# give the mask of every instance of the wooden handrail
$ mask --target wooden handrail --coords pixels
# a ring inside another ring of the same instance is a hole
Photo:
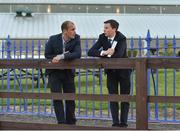
[[[15,130],[13,129],[19,130],[23,130],[21,129],[26,130],[121,130],[119,129],[128,130],[126,129],[130,130],[133,130],[133,128],[126,128],[110,127],[100,127],[86,126],[72,125],[60,124],[56,124],[40,123],[34,123],[18,122],[2,121],[0,123],[0,129],[5,130]]]
[[[156,69],[157,68],[180,68],[180,58],[132,58],[130,59],[126,58],[122,58],[100,59],[90,58],[88,59],[78,59],[70,61],[60,61],[59,63],[55,64],[52,63],[51,60],[34,60],[30,59],[26,60],[0,60],[0,69],[5,69],[12,68],[14,69],[19,68],[23,69],[24,68],[37,68],[42,69],[40,68],[53,69],[60,69],[89,68],[94,68],[117,69],[127,69],[132,68],[136,70],[136,96],[124,95],[111,95],[79,94],[70,94],[48,93],[30,93],[10,92],[0,92],[0,98],[18,98],[41,99],[39,98],[46,99],[56,99],[79,100],[83,100],[106,101],[136,101],[136,129],[144,129],[144,130],[148,129],[148,119],[147,102],[173,102],[175,103],[180,102],[180,96],[147,96],[147,69],[150,68]],[[9,127],[12,125],[5,121],[6,125],[2,125],[3,121],[0,121],[0,129],[15,129]],[[14,126],[18,125],[19,129],[23,129],[25,124],[16,123]],[[36,125],[37,129],[43,129]]]
[[[124,68],[124,69],[131,68],[135,67],[135,63],[136,59],[129,59],[125,58],[119,59],[111,58],[113,59],[98,59],[100,58],[94,59],[91,58],[87,59],[78,59],[69,61],[67,60],[63,60],[58,63],[54,64],[50,61],[52,60],[41,59],[43,60],[29,59],[20,59],[0,60],[0,68],[2,69],[15,68],[38,68],[55,69],[66,69],[83,68],[104,68],[109,69],[109,68],[113,69],[117,69]]]
[[[165,103],[180,103],[180,96],[148,96],[148,102],[152,102],[150,103],[154,102]]]
[[[135,65],[136,61],[143,59],[147,59],[147,67],[150,68],[180,68],[180,57],[178,58],[115,58],[107,59],[109,58],[99,59],[100,58],[94,59],[90,58],[86,59],[79,59],[68,61],[60,61],[59,63],[55,64],[52,63],[51,60],[42,59],[38,60],[34,59],[11,59],[9,60],[5,59],[1,59],[0,62],[0,69],[17,68],[37,68],[56,69],[63,69],[82,68],[97,68],[116,69],[120,69],[135,68],[136,64]]]
[[[0,92],[0,98],[18,98],[35,99],[47,99],[64,100],[62,99],[69,100],[83,100],[100,101],[126,101],[124,102],[131,101],[135,101],[136,96],[124,95],[105,95],[99,94],[101,95],[97,94],[82,94],[66,93],[62,93],[64,94],[58,93],[32,93],[16,92]]]

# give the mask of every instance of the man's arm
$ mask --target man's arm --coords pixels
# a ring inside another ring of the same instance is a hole
[[[102,52],[104,52],[99,49],[102,48],[101,36],[99,36],[99,38],[95,44],[90,48],[88,52],[88,56],[99,57],[103,56],[102,53]]]
[[[64,55],[64,59],[67,60],[79,58],[81,57],[81,44],[80,37],[77,37],[77,39],[74,47],[73,52],[65,52]]]
[[[71,52],[67,51],[62,54],[60,54],[54,57],[52,61],[54,63],[58,63],[60,59],[61,60],[69,60],[76,59],[81,57],[81,46],[80,42],[81,44],[80,37],[78,36],[75,41],[76,42],[72,44],[74,44],[73,51]],[[69,44],[71,44],[70,42]]]
[[[53,55],[52,42],[53,44],[52,39],[52,38],[51,36],[45,46],[45,55],[44,53],[45,57],[45,58],[50,59],[54,59],[52,58],[56,56],[57,55]]]

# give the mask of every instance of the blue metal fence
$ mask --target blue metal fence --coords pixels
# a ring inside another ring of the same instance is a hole
[[[44,75],[44,69],[1,69],[0,73],[1,87],[0,91],[27,92],[42,92],[44,93],[49,92],[49,88],[47,84],[47,79]],[[135,39],[132,37],[128,43],[128,54],[130,58],[137,57],[179,57],[177,55],[180,50],[180,48],[176,43],[176,39],[173,35],[172,42],[168,41],[166,35],[163,43],[160,43],[160,39],[158,37],[154,40],[155,42],[153,46],[149,30],[145,39],[139,38],[137,43],[134,43]],[[47,41],[37,40],[21,40],[19,41],[10,39],[8,35],[7,40],[3,40],[0,44],[0,59],[44,59],[44,46]],[[180,89],[180,82],[178,85],[178,80],[180,73],[175,69],[171,70],[165,69],[161,70],[157,69],[148,69],[148,94],[157,96],[160,95],[170,95],[174,96],[179,95],[176,90]],[[12,99],[8,98],[6,99],[0,98],[0,113],[33,114],[54,115],[52,104],[51,100],[20,99]],[[81,93],[92,94],[107,94],[106,79],[104,74],[103,69],[76,69],[76,75],[75,79],[77,88],[76,92],[80,94]],[[110,119],[111,119],[109,104],[108,102],[82,101],[76,101],[76,116],[82,118]],[[153,121],[159,121],[180,122],[180,117],[177,116],[180,112],[180,104],[165,104],[155,103],[153,104],[148,104],[149,119]],[[89,48],[94,44],[96,40],[94,39],[92,40],[87,40],[83,41],[82,46],[82,51],[83,57],[87,58],[87,53]],[[130,108],[129,119],[131,120],[135,120],[135,103],[131,102]],[[131,95],[135,95],[135,72],[132,72],[131,79]],[[167,85],[171,82],[170,86]]]

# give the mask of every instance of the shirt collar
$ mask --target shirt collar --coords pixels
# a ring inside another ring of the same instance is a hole
[[[67,43],[71,40],[65,41],[62,34],[62,38],[63,44],[66,43]]]
[[[111,39],[113,41],[115,37],[115,34],[114,36],[110,38],[109,36],[108,39]]]

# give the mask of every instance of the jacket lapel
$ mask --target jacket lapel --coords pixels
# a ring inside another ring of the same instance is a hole
[[[113,42],[116,41],[118,45],[119,37],[119,36],[118,32],[117,32],[115,37],[113,41]]]
[[[104,40],[105,45],[105,49],[107,49],[111,47],[111,45],[108,41],[108,38],[106,36]]]
[[[57,44],[61,53],[63,53],[63,45],[62,34],[63,33],[59,34],[57,42]]]

